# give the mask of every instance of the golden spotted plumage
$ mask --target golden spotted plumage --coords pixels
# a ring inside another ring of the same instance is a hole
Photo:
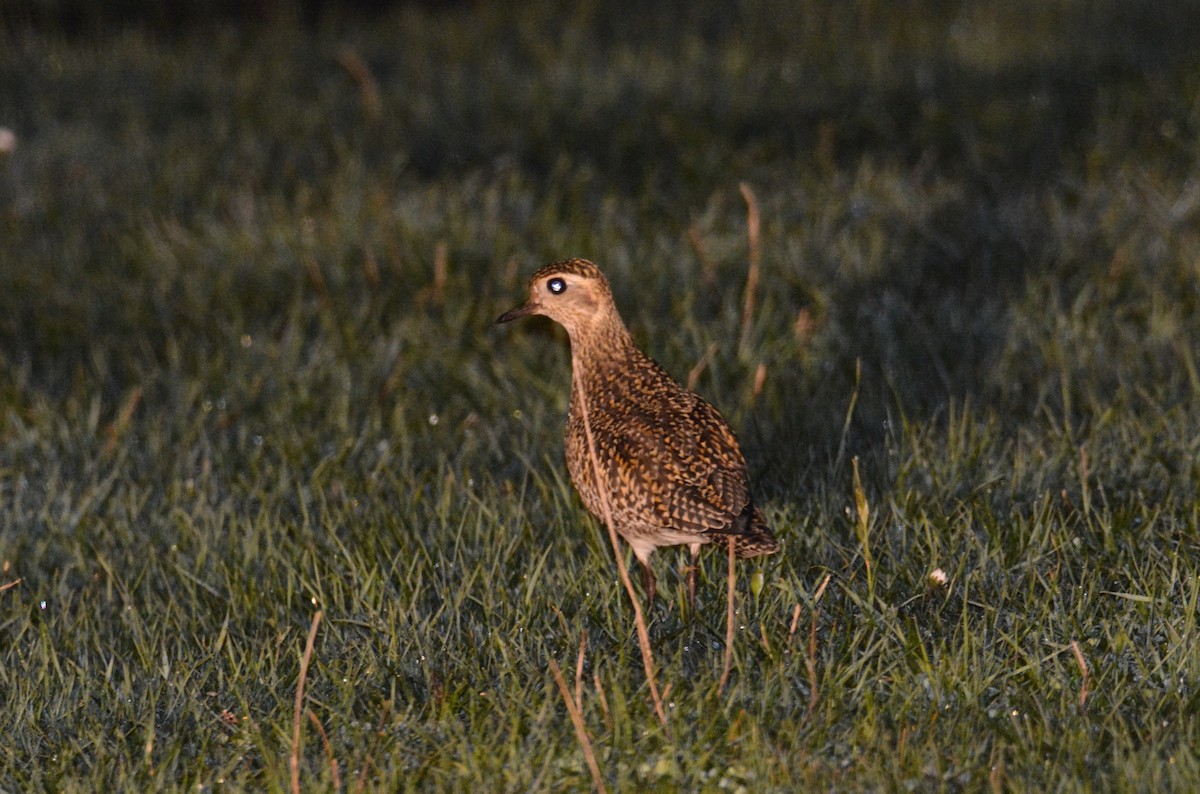
[[[649,598],[653,598],[653,580],[648,556],[659,546],[688,544],[694,559],[701,545],[731,538],[739,558],[776,552],[780,546],[750,497],[748,469],[736,438],[719,412],[697,395],[683,388],[635,345],[616,308],[608,282],[597,266],[585,260],[572,259],[545,266],[531,277],[529,302],[499,317],[498,323],[533,314],[542,314],[562,324],[569,334],[574,375],[565,439],[566,462],[572,480],[587,510],[602,520],[604,514],[596,479],[607,495],[615,530],[631,545],[646,575]],[[582,405],[584,399],[601,472],[595,478],[585,432]],[[689,576],[689,596],[694,596],[694,564]]]

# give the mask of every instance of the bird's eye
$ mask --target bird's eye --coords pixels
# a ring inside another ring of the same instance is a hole
[[[551,278],[547,283],[547,286],[551,293],[556,295],[561,294],[565,291],[567,286],[565,281],[561,278]]]

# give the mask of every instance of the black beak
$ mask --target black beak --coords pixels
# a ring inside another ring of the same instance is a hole
[[[540,305],[531,301],[519,307],[513,309],[501,315],[496,321],[497,324],[507,323],[515,319],[537,313]]]

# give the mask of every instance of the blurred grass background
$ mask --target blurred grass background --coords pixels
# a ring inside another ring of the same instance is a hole
[[[0,122],[17,140],[0,158],[0,587],[0,787],[16,790],[286,788],[300,654],[315,610],[324,610],[308,679],[300,778],[307,788],[562,790],[591,780],[546,664],[555,657],[569,673],[584,642],[581,707],[604,775],[615,789],[1189,790],[1200,776],[1197,492],[1200,481],[1200,9],[1188,2],[915,3],[841,2],[406,4],[387,7],[274,3],[214,9],[153,3],[89,6],[18,0],[0,7]],[[633,335],[680,380],[703,361],[696,385],[738,428],[766,511],[785,544],[758,599],[741,590],[734,682],[718,694],[724,632],[723,559],[706,554],[700,615],[684,615],[675,553],[657,555],[663,596],[651,628],[669,706],[665,729],[650,710],[631,623],[604,534],[583,513],[560,465],[570,361],[563,335],[545,324],[495,331],[493,317],[524,299],[527,274],[563,256],[592,257],[606,269]],[[748,334],[740,336],[748,245],[740,182],[753,187],[762,213],[762,282]],[[857,456],[871,514],[856,514],[850,468]]]

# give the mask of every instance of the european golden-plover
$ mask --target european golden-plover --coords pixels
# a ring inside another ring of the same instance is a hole
[[[571,259],[544,266],[531,277],[529,301],[497,318],[500,324],[528,315],[544,315],[560,323],[569,335],[574,375],[565,438],[565,457],[572,481],[588,511],[604,522],[604,511],[597,484],[604,489],[615,531],[630,544],[643,570],[648,602],[655,600],[655,580],[648,559],[656,547],[688,544],[692,563],[688,570],[688,600],[694,604],[696,559],[702,544],[732,540],[737,557],[747,557],[775,553],[780,546],[751,498],[747,465],[735,436],[722,416],[708,402],[679,385],[654,361],[638,349],[617,310],[608,281],[597,266],[583,259]],[[584,401],[600,471],[595,477],[584,422]]]

